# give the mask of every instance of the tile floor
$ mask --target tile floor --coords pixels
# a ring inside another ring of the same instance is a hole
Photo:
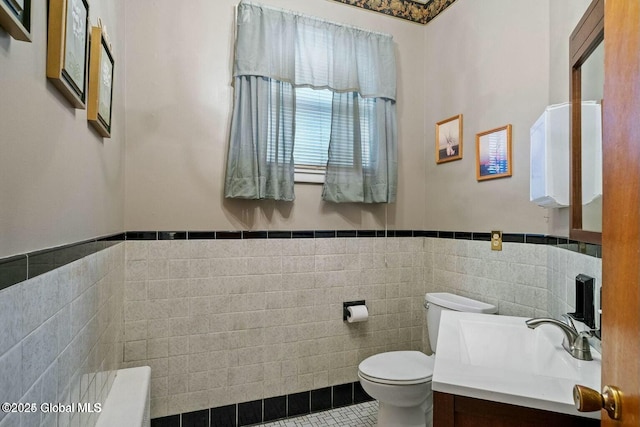
[[[344,427],[372,427],[376,425],[376,420],[378,405],[377,400],[363,403],[298,417],[281,420],[258,425],[264,427],[323,427],[327,426]]]

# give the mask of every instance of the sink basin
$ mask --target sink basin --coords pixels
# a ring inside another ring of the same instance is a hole
[[[582,361],[574,358],[562,348],[563,333],[553,325],[543,325],[535,329],[526,328],[525,317],[503,316],[447,311],[442,313],[432,385],[434,390],[471,397],[592,418],[600,418],[600,413],[578,413],[574,406],[572,396],[573,385],[580,384],[600,390],[601,355],[592,349],[593,361]]]
[[[540,327],[534,330],[523,327],[524,318],[517,318],[516,325],[509,322],[489,322],[483,319],[474,321],[466,320],[459,320],[461,356],[461,362],[480,367],[493,368],[521,373],[571,379],[576,381],[580,379],[580,372],[573,358],[561,347],[562,335],[552,326]]]

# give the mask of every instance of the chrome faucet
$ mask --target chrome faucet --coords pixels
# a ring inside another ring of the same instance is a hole
[[[589,361],[594,359],[592,359],[588,337],[592,335],[590,331],[578,332],[569,315],[563,314],[563,318],[567,319],[568,324],[551,318],[536,318],[530,319],[525,322],[528,328],[533,329],[544,324],[550,324],[559,327],[564,334],[564,337],[562,345],[567,352],[576,359]]]

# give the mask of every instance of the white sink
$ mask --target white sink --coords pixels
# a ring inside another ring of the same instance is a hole
[[[581,361],[574,358],[562,348],[563,333],[554,325],[542,325],[535,329],[528,329],[525,322],[528,318],[445,311],[441,317],[432,386],[437,391],[528,407],[593,418],[600,418],[600,412],[588,413],[578,413],[573,405],[572,390],[576,383],[600,390],[601,356],[592,348],[593,361]]]

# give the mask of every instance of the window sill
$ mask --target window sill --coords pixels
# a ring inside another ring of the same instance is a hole
[[[296,168],[294,176],[294,183],[319,184],[324,184],[325,176],[325,170],[318,170],[300,169]]]

